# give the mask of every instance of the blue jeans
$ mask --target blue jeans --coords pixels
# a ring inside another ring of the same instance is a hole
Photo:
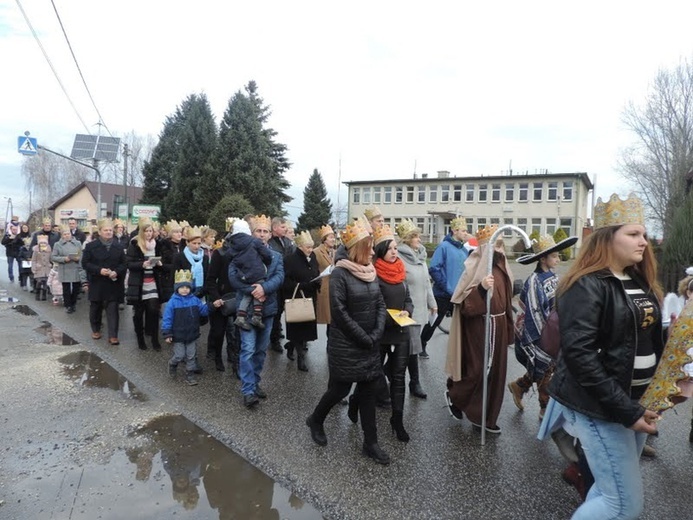
[[[10,281],[14,281],[14,271],[13,267],[14,263],[16,261],[18,270],[21,268],[20,260],[15,257],[11,256],[7,256],[8,268],[8,276]]]
[[[572,520],[637,519],[642,512],[644,504],[644,489],[639,465],[640,456],[647,437],[646,433],[633,431],[618,423],[605,421],[589,417],[566,407],[563,413],[566,421],[571,425],[573,430],[580,441],[595,481],[587,495],[585,502],[573,513]]]
[[[239,361],[239,375],[241,379],[241,390],[243,395],[249,395],[254,393],[256,386],[261,380],[261,373],[263,368],[271,333],[274,316],[263,318],[265,329],[259,330],[254,327],[249,331],[241,329],[240,335],[241,341]]]

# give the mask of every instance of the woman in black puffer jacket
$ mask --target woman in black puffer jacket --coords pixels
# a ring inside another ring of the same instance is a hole
[[[373,255],[372,238],[364,223],[358,221],[347,226],[342,236],[344,246],[337,250],[335,268],[332,272],[330,282],[330,303],[332,320],[327,348],[329,375],[328,389],[306,422],[310,428],[313,441],[322,446],[327,444],[323,423],[330,410],[348,395],[353,383],[357,384],[362,428],[364,432],[363,453],[381,464],[389,464],[390,458],[378,445],[375,415],[375,392],[382,369],[380,354],[380,341],[385,327],[386,309],[371,259]]]

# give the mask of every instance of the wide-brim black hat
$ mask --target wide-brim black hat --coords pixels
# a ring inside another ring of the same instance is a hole
[[[551,235],[543,235],[538,241],[534,241],[532,245],[533,253],[525,255],[517,259],[518,263],[525,265],[538,261],[541,257],[546,256],[554,252],[561,251],[570,247],[576,243],[579,238],[575,236],[569,237],[557,243],[555,241]]]

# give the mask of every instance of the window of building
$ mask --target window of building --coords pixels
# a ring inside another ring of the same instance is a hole
[[[441,203],[445,203],[449,202],[450,198],[450,185],[441,185],[440,189],[441,187],[440,193],[441,197],[440,199]]]
[[[383,190],[384,196],[384,200],[382,201],[386,204],[391,204],[392,202],[392,187],[384,187]]]
[[[518,200],[520,202],[527,202],[528,200],[528,188],[529,184],[527,183],[520,183],[519,185]]]
[[[354,187],[353,190],[353,204],[360,204],[360,188],[356,187]]]
[[[371,204],[371,188],[369,187],[364,187],[362,193],[362,203],[368,205],[366,204]]]
[[[556,201],[558,196],[558,182],[549,182],[548,185],[548,189],[547,200],[550,201]]]
[[[491,187],[491,198],[492,202],[500,202],[501,200],[501,184],[492,184]]]
[[[560,228],[564,230],[565,233],[569,236],[573,235],[572,220],[572,218],[561,218],[560,221]]]
[[[526,232],[527,232],[527,218],[518,218],[517,221],[517,227]]]
[[[462,185],[453,185],[453,193],[452,198],[453,202],[461,202],[462,200]]]
[[[535,202],[540,202],[542,201],[543,191],[543,183],[541,182],[537,182],[533,183],[533,196],[532,200]]]
[[[506,183],[505,186],[505,201],[508,202],[513,202],[515,189],[514,183]]]
[[[473,231],[476,232],[476,230],[486,227],[487,223],[487,219],[484,217],[480,217],[476,219],[476,229]]]
[[[426,233],[425,221],[425,217],[419,217],[415,219],[415,221],[416,225],[420,231],[424,234]]]
[[[413,203],[414,201],[414,197],[415,187],[413,186],[407,186],[406,189],[406,202],[409,203]]]
[[[514,232],[512,229],[508,228],[509,229],[505,229],[503,233],[505,237],[512,237],[512,236]],[[511,218],[504,218],[503,221],[503,225],[513,225],[513,219]]]
[[[429,202],[432,203],[437,203],[438,201],[438,186],[436,185],[431,185],[433,186],[429,186]]]
[[[481,202],[485,202],[487,201],[487,197],[488,185],[484,183],[485,184],[479,184],[479,188],[478,201]]]
[[[474,197],[475,192],[475,188],[474,184],[466,184],[465,188],[466,192],[466,202],[474,202],[475,198]]]
[[[535,232],[539,233],[541,236],[541,227],[542,219],[540,218],[532,218],[531,222],[532,228],[530,234],[534,233]]]
[[[418,203],[425,203],[426,199],[426,187],[424,186],[419,186],[418,191],[418,195],[417,197]]]
[[[547,218],[546,221],[546,234],[553,236],[556,231],[557,219],[555,218]]]
[[[500,218],[496,217],[494,217],[490,219],[490,225],[493,226],[499,226],[500,228]]]
[[[572,201],[573,197],[573,181],[564,181],[563,184],[563,191],[562,200],[565,201]]]
[[[381,187],[374,187],[373,190],[373,203],[377,205],[381,203]]]
[[[395,201],[393,201],[397,204],[401,204],[403,201],[403,188],[401,187],[396,187],[395,190]]]

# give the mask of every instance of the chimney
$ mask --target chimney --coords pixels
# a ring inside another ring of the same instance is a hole
[[[428,177],[428,173],[422,173],[421,176],[422,179],[427,179]]]
[[[439,170],[441,171],[437,171],[438,177],[439,178],[444,179],[449,178],[449,176],[450,172],[445,170]]]

